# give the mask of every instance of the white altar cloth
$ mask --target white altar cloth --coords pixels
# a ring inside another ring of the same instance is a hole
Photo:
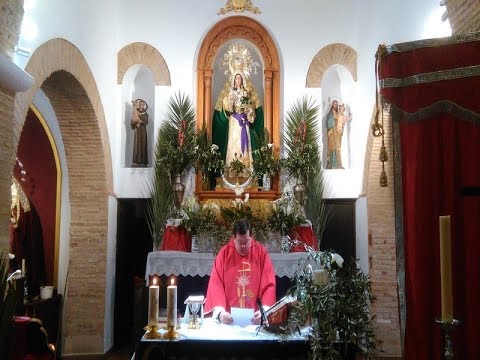
[[[148,253],[145,275],[146,284],[149,284],[149,276],[157,275],[194,276],[209,276],[213,265],[214,255],[210,253],[195,253],[175,251],[156,251]],[[304,252],[298,252],[294,253],[269,253],[277,276],[292,278],[297,270],[297,261],[303,258],[307,258],[308,253]]]
[[[257,325],[250,325],[243,327],[232,325],[221,324],[217,320],[210,318],[204,318],[204,325],[199,329],[188,329],[188,324],[182,321],[181,326],[177,331],[180,335],[180,339],[203,340],[212,340],[216,341],[229,340],[253,341],[264,340],[272,340],[276,341],[280,340],[278,335],[263,330],[257,331],[258,327]],[[296,333],[288,336],[287,338],[291,340],[296,340],[307,339],[310,328],[306,328],[302,330],[301,334]],[[154,340],[143,337],[142,341],[167,341],[169,340],[154,339]],[[163,335],[166,331],[164,328],[157,331]]]

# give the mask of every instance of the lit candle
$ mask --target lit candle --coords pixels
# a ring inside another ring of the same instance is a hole
[[[443,321],[448,322],[453,322],[453,305],[452,282],[451,253],[451,239],[450,220],[450,216],[440,216],[439,222],[440,236],[440,255],[441,277],[441,316]]]
[[[174,285],[174,280],[172,277],[171,282],[171,286],[170,284],[167,288],[167,327],[171,327],[175,328],[176,327],[177,317],[177,286]]]
[[[148,315],[148,325],[151,326],[158,326],[158,315],[159,293],[159,287],[156,283],[156,278],[153,278],[153,285],[149,286],[149,292]]]

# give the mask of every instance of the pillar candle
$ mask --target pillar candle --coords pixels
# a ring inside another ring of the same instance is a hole
[[[167,327],[176,327],[177,317],[177,286],[174,285],[174,280],[172,277],[171,282],[171,286],[170,284],[167,288]]]
[[[153,281],[153,285],[149,286],[149,292],[148,315],[148,325],[151,326],[158,326],[158,316],[159,294],[159,287],[156,283],[156,279],[154,277]]]
[[[450,220],[450,216],[440,216],[439,222],[440,236],[440,255],[441,277],[441,317],[443,321],[449,322],[453,322],[453,305],[452,282],[451,253],[451,241]]]

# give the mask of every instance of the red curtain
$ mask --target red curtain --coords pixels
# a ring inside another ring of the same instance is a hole
[[[480,44],[478,40],[462,42],[452,37],[452,42],[438,46],[413,46],[413,49],[389,53],[380,62],[380,78],[404,79],[409,76],[453,69],[460,69],[455,76],[447,74],[439,79],[418,84],[383,88],[381,93],[395,109],[394,121],[399,121],[399,147],[401,159],[403,227],[405,266],[406,322],[404,355],[405,359],[440,359],[442,350],[442,340],[439,327],[434,322],[441,314],[439,242],[439,215],[452,215],[452,258],[454,317],[463,323],[454,332],[454,349],[458,359],[480,359],[480,349],[475,344],[480,335],[480,262],[476,257],[480,252],[480,197],[466,197],[461,195],[461,189],[466,186],[480,186],[480,90],[480,76],[462,71],[462,68],[480,64]],[[449,103],[442,107],[439,102]]]

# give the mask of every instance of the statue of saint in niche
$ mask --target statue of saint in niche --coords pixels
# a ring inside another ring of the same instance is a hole
[[[232,161],[238,160],[245,165],[245,170],[240,176],[249,177],[253,167],[252,150],[257,149],[255,132],[259,137],[263,135],[264,122],[262,103],[250,79],[253,64],[250,51],[245,45],[235,43],[230,46],[224,55],[223,64],[227,80],[216,102],[212,125],[212,143],[217,145],[225,161],[226,174],[228,178],[234,176],[228,168]]]
[[[147,140],[147,131],[146,127],[148,123],[148,116],[147,112],[148,106],[144,100],[141,99],[131,100],[132,108],[131,128],[134,132],[134,139],[133,150],[132,167],[147,167],[148,163]]]
[[[350,121],[352,117],[349,106],[345,104],[339,104],[338,100],[331,101],[329,96],[328,101],[330,109],[325,118],[325,123],[327,131],[327,169],[343,169],[341,152],[342,142],[342,138],[346,122]]]

